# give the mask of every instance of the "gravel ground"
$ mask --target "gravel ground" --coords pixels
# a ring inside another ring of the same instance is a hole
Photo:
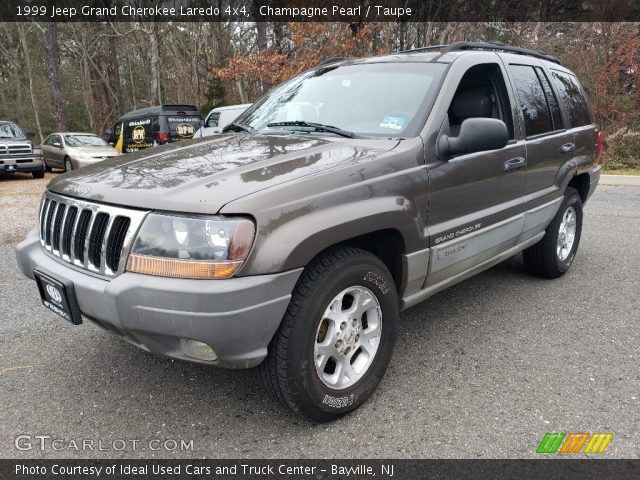
[[[261,388],[256,371],[227,371],[152,356],[89,324],[73,327],[41,307],[34,283],[22,277],[16,265],[12,246],[35,222],[35,211],[44,180],[0,180],[0,204],[3,216],[0,232],[0,309],[3,313],[0,337],[0,457],[36,458],[201,457],[457,458],[536,457],[535,448],[546,431],[616,432],[605,457],[640,458],[640,297],[640,256],[640,187],[600,187],[586,208],[582,246],[569,274],[552,282],[525,275],[519,255],[442,293],[402,314],[396,351],[386,377],[371,399],[361,409],[336,422],[318,425],[299,419],[272,402]],[[116,438],[127,442],[126,450],[41,450],[36,443],[30,451],[17,451],[13,441],[19,435],[47,435],[67,441],[102,440],[108,448]],[[193,440],[193,451],[152,451],[144,447],[153,439]]]
[[[41,196],[47,183],[55,177],[57,173],[46,173],[44,179],[34,179],[31,174],[24,174],[0,175],[0,219],[0,245],[7,245],[16,243],[23,239],[26,233],[37,225],[38,208]]]

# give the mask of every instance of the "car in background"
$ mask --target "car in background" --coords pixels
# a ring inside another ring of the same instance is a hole
[[[58,132],[48,135],[42,145],[45,167],[48,172],[53,168],[59,168],[69,171],[83,167],[119,155],[118,151],[106,143],[103,139],[92,133],[66,132]]]
[[[215,108],[210,111],[205,120],[204,126],[197,131],[194,135],[194,138],[199,138],[221,133],[223,128],[231,123],[242,114],[246,110],[253,104],[241,104],[239,105],[235,105]]]
[[[109,144],[122,153],[130,152],[174,142],[191,139],[204,122],[201,114],[196,106],[177,104],[154,106],[132,111],[119,118],[112,129],[106,129]]]
[[[0,121],[0,173],[14,173],[19,172],[32,173],[34,178],[43,178],[45,173],[45,168],[42,157],[42,152],[38,146],[34,146],[30,139],[34,136],[32,132],[23,132],[16,123],[8,121]]]

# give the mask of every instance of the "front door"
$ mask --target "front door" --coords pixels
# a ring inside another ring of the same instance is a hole
[[[513,96],[505,81],[504,68],[496,55],[494,61],[471,66],[466,72],[460,72],[461,78],[443,121],[443,131],[455,137],[462,121],[468,118],[483,117],[500,119],[508,126],[510,141],[503,149],[461,155],[448,160],[429,163],[429,196],[428,219],[431,253],[428,278],[425,287],[431,286],[462,273],[515,246],[522,229],[524,220],[522,200],[526,174],[526,151],[524,139],[514,124],[513,113]]]

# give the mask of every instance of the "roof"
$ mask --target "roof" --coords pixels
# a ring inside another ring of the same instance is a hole
[[[226,106],[217,107],[212,109],[210,113],[212,112],[221,111],[232,110],[244,108],[245,109],[249,108],[249,107],[253,104],[250,103],[246,104],[242,104]]]
[[[458,55],[467,52],[490,51],[498,53],[505,53],[529,56],[560,65],[560,61],[556,58],[541,51],[512,46],[497,42],[457,42],[449,44],[430,46],[400,51],[380,56],[363,58],[359,59],[343,57],[327,59],[318,65],[318,67],[343,63],[354,62],[361,63],[414,61],[417,59],[427,62],[442,62],[449,63]],[[446,55],[450,53],[457,54],[454,56]]]
[[[121,116],[119,120],[142,116],[150,116],[170,113],[184,111],[194,112],[199,114],[198,108],[192,105],[174,104],[169,104],[165,105],[153,106],[135,110],[127,113]]]

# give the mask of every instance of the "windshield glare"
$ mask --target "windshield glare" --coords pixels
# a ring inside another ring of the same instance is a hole
[[[416,125],[426,118],[425,106],[432,100],[437,82],[445,67],[441,64],[417,63],[397,63],[359,64],[335,67],[330,66],[302,74],[281,85],[265,96],[238,118],[235,123],[246,125],[257,131],[264,130],[282,130],[311,131],[303,126],[268,126],[273,123],[299,121],[318,123],[332,126],[364,136],[400,137],[417,134]]]
[[[94,135],[65,135],[65,141],[68,146],[73,147],[100,147],[107,146],[107,143],[102,139]]]
[[[0,123],[0,138],[11,139],[25,139],[26,137],[19,127],[15,124],[11,123]]]

